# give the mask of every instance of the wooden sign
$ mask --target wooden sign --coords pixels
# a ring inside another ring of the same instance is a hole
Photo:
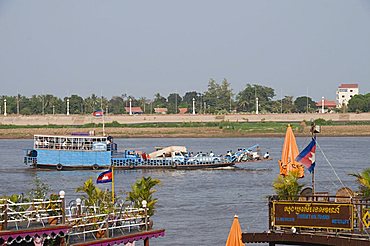
[[[273,213],[272,218],[275,226],[290,227],[337,229],[353,229],[353,204],[344,203],[312,202],[305,202],[294,201],[290,202],[273,202]]]

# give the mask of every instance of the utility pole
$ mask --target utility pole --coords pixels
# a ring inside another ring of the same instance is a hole
[[[259,112],[259,101],[258,103],[259,100],[257,96],[256,98],[256,113],[258,116]]]
[[[44,101],[44,95],[42,95],[42,115],[46,114],[45,113],[44,108],[45,110],[45,108],[44,104],[45,106]]]
[[[282,115],[283,111],[283,97],[282,88],[281,90],[281,109],[280,110]]]
[[[177,93],[175,93],[175,113],[176,115],[178,111],[177,110]]]
[[[192,99],[192,103],[193,109],[192,114],[195,115],[195,98]]]
[[[132,115],[132,100],[130,96],[129,101],[129,115]]]
[[[230,114],[232,110],[232,103],[231,90],[230,93],[230,99],[229,110]]]
[[[322,113],[325,113],[324,108],[324,97],[322,97],[322,106],[321,104],[322,108],[321,109]]]
[[[4,116],[7,116],[7,100],[5,97],[4,102]]]
[[[19,94],[17,91],[17,114],[18,116],[20,112],[19,99]]]
[[[69,109],[70,105],[69,98],[67,98],[67,115],[71,114],[70,113]]]

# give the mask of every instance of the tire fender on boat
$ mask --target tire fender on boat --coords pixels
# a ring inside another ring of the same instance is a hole
[[[59,172],[60,171],[63,169],[63,165],[59,164],[57,164],[56,168]]]
[[[94,164],[92,167],[93,170],[98,170],[99,169],[99,165],[98,164]]]
[[[177,163],[175,162],[173,163],[172,164],[172,168],[177,168]]]
[[[129,166],[130,169],[133,169],[134,168],[134,164],[132,163],[130,163]]]

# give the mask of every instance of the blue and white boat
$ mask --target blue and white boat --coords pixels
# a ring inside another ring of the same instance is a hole
[[[235,159],[223,157],[203,158],[195,159],[188,155],[185,147],[175,148],[180,146],[174,146],[163,149],[162,153],[155,151],[156,155],[150,155],[129,150],[118,151],[117,144],[113,142],[113,138],[109,136],[91,136],[88,134],[78,134],[69,136],[39,135],[34,135],[33,149],[27,149],[24,159],[25,164],[35,168],[46,168],[59,170],[78,169],[100,169],[112,167],[123,169],[151,169],[158,168],[187,169],[210,168],[233,166],[235,163]],[[171,151],[164,151],[169,149]]]

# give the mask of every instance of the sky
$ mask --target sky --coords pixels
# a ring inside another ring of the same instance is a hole
[[[60,97],[76,94],[86,97],[93,93],[110,97],[124,94],[150,98],[157,92],[164,96],[174,92],[182,95],[189,91],[206,92],[209,79],[214,78],[219,84],[225,78],[229,81],[234,92],[239,92],[248,84],[258,84],[274,88],[278,99],[286,95],[297,97],[307,95],[318,101],[323,96],[329,99],[335,99],[335,92],[340,83],[359,83],[361,95],[370,92],[370,0],[227,0],[187,0],[179,1],[171,0],[141,1],[111,0],[0,0],[0,95],[14,95],[53,94]]]

